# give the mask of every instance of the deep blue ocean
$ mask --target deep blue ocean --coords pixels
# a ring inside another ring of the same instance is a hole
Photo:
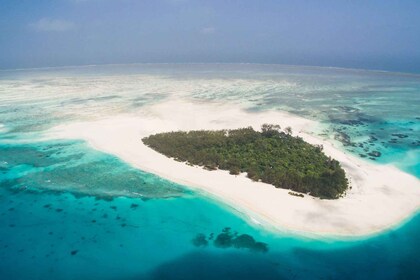
[[[199,101],[223,100],[244,106],[252,111],[282,110],[319,121],[322,125],[313,132],[342,144],[341,148],[363,159],[381,164],[393,164],[402,170],[420,178],[420,76],[395,73],[306,67],[255,65],[144,65],[140,64],[4,71],[0,75],[0,279],[420,279],[420,214],[414,214],[411,219],[378,235],[355,239],[335,239],[328,237],[308,237],[287,231],[273,232],[253,223],[231,208],[182,186],[134,168],[113,156],[93,149],[82,141],[46,140],[43,133],[58,124],[93,119],[140,110],[144,106],[174,97],[187,98]],[[242,242],[232,242],[240,236]]]

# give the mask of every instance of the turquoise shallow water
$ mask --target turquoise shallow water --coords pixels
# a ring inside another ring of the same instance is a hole
[[[0,271],[4,279],[195,279],[235,279],[240,278],[250,279],[414,279],[419,276],[418,266],[420,242],[417,237],[420,233],[420,215],[399,228],[375,237],[357,241],[317,240],[294,235],[286,232],[273,234],[255,225],[251,225],[232,209],[211,201],[153,175],[142,172],[132,174],[137,191],[129,196],[92,195],[102,189],[105,194],[110,183],[117,189],[121,184],[118,179],[134,171],[120,160],[83,147],[83,143],[38,143],[37,148],[62,146],[59,151],[75,146],[83,154],[80,158],[96,158],[97,165],[86,165],[86,159],[65,167],[59,163],[68,162],[68,156],[54,160],[29,152],[21,153],[20,162],[27,162],[21,169],[17,160],[11,162],[19,172],[2,167],[2,174],[14,174],[2,177],[0,195],[0,214],[2,221],[0,228]],[[252,236],[256,241],[267,244],[268,252],[262,252],[246,246],[241,248],[221,248],[214,245],[212,239],[207,246],[195,246],[192,241],[198,234],[218,236],[228,226],[232,231]],[[54,173],[31,169],[34,157],[38,158],[36,166],[56,169],[60,176],[52,177]],[[98,177],[105,176],[107,182],[101,184],[84,177],[94,172]],[[41,182],[56,183],[56,188],[43,187]],[[149,189],[149,185],[157,189],[155,193],[147,196]],[[109,174],[109,163],[119,172]],[[3,157],[10,147],[0,149]],[[64,175],[68,172],[72,175],[70,179]]]
[[[275,234],[249,222],[233,209],[156,176],[135,169],[114,157],[92,149],[81,141],[42,141],[44,130],[61,123],[101,117],[139,109],[152,102],[158,102],[174,95],[202,100],[220,99],[244,104],[251,110],[281,109],[321,121],[325,136],[341,141],[345,149],[368,160],[393,164],[419,178],[419,77],[361,71],[347,71],[334,69],[248,65],[130,65],[5,72],[0,73],[0,262],[0,279],[337,279],[420,279],[420,214],[400,226],[379,235],[361,240],[332,240],[307,238],[284,231]],[[214,242],[227,229],[233,235],[247,235],[246,243]],[[199,234],[206,236],[207,245],[197,242]],[[379,157],[368,156],[373,151],[381,152]]]

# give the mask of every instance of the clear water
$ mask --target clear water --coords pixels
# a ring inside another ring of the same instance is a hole
[[[322,136],[341,141],[344,149],[379,164],[390,163],[420,178],[419,142],[420,114],[420,76],[336,69],[254,65],[116,65],[0,72],[0,271],[1,279],[332,279],[420,279],[420,214],[398,227],[379,235],[361,240],[341,240],[311,239],[284,231],[275,234],[253,224],[229,207],[208,199],[181,186],[129,166],[117,158],[94,150],[81,141],[41,141],[44,130],[61,123],[94,118],[138,110],[148,104],[175,97],[202,100],[223,100],[244,105],[251,111],[274,109],[284,110],[320,121],[323,125]],[[268,252],[260,252],[251,245],[223,248],[214,245],[212,240],[205,246],[197,246],[191,241],[199,234],[216,237],[227,227],[239,234],[248,234],[255,240],[266,244]],[[368,155],[373,151],[381,152],[379,157]]]

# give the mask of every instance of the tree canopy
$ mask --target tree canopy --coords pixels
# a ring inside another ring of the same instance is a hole
[[[278,125],[264,124],[259,132],[250,127],[237,129],[212,131],[208,130],[167,132],[153,135],[142,139],[143,143],[156,151],[174,159],[194,165],[198,165],[210,170],[220,169],[227,170],[234,175],[245,172],[250,179],[271,184],[279,188],[290,189],[294,191],[326,199],[336,199],[343,195],[348,186],[348,181],[339,162],[325,155],[322,146],[315,146],[305,142],[302,138],[292,136],[289,127],[284,133]]]

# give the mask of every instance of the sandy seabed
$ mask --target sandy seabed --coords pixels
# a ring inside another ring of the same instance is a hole
[[[415,214],[420,209],[420,180],[413,176],[402,171],[391,165],[379,165],[362,160],[337,148],[333,142],[313,135],[311,132],[319,123],[278,111],[248,112],[237,105],[218,103],[201,103],[184,100],[168,100],[161,103],[148,106],[133,114],[113,116],[105,119],[83,122],[63,124],[52,129],[47,134],[49,138],[62,139],[83,139],[96,149],[112,154],[140,169],[157,175],[209,195],[231,206],[247,216],[255,223],[260,223],[276,230],[297,232],[302,234],[338,237],[354,237],[374,234],[395,226]],[[302,198],[289,195],[289,190],[278,189],[271,185],[259,182],[253,182],[244,175],[234,176],[220,170],[209,171],[173,160],[151,149],[143,144],[141,139],[154,133],[182,130],[215,129],[227,129],[251,126],[258,130],[265,123],[279,124],[283,128],[289,126],[293,129],[293,134],[298,135],[311,144],[323,144],[325,153],[339,161],[346,172],[351,186],[344,197],[336,200],[323,200],[306,195]]]

